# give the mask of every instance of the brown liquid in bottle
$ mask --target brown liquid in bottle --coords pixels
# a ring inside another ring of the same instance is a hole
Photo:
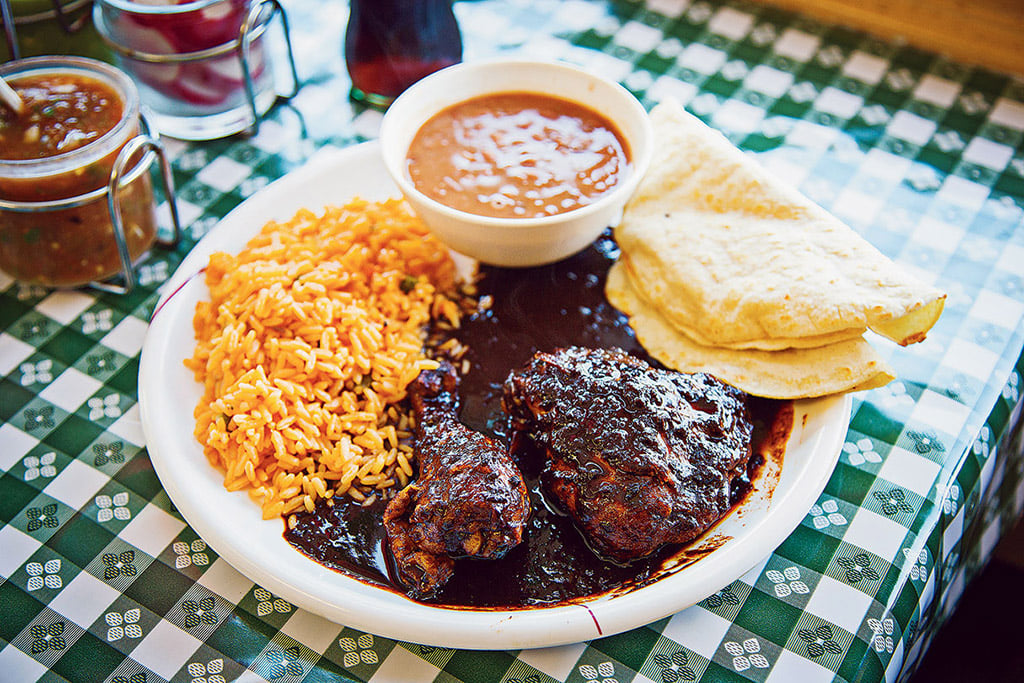
[[[352,82],[351,95],[353,99],[378,107],[385,107],[414,82],[433,72],[461,61],[462,40],[450,0],[351,0],[350,13],[345,40],[345,59]]]

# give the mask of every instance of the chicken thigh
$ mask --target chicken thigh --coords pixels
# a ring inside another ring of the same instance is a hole
[[[724,515],[731,505],[730,488],[733,479],[744,472],[751,453],[751,425],[743,393],[706,374],[687,374],[658,369],[622,351],[572,347],[548,353],[538,352],[524,368],[511,373],[504,384],[503,405],[514,429],[523,430],[548,453],[542,480],[545,490],[573,520],[596,554],[624,564],[651,554],[667,543],[680,544],[693,540]]]

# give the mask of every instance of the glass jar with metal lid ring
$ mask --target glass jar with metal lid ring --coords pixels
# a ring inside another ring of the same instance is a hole
[[[108,64],[80,57],[37,57],[0,64],[0,75],[22,96],[26,108],[16,121],[8,111],[0,133],[9,139],[0,148],[0,269],[19,281],[53,287],[73,287],[88,284],[107,291],[126,292],[136,284],[133,266],[154,243],[172,247],[181,234],[169,164],[158,141],[150,135],[140,112],[138,91],[126,74]],[[173,225],[173,238],[159,240],[150,167],[157,159]],[[90,114],[101,120],[88,121]]]

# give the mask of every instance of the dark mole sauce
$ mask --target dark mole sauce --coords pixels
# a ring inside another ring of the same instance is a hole
[[[625,318],[604,299],[605,273],[619,253],[616,245],[607,233],[585,252],[550,266],[528,269],[481,268],[480,296],[493,296],[492,308],[464,320],[457,338],[467,346],[471,369],[461,380],[461,419],[466,425],[508,443],[510,439],[506,417],[501,408],[501,385],[510,371],[526,363],[536,350],[551,350],[562,346],[619,347],[657,366],[637,342]],[[470,608],[513,608],[564,603],[645,584],[663,574],[668,564],[677,569],[713,551],[725,538],[688,549],[668,546],[653,556],[623,567],[600,559],[590,550],[569,519],[547,502],[538,485],[544,454],[525,439],[518,439],[515,455],[530,488],[532,514],[523,542],[500,560],[457,560],[455,573],[441,592],[427,603]],[[319,505],[313,513],[299,515],[295,526],[284,537],[298,549],[324,565],[387,588],[403,592],[391,579],[382,545],[385,539],[381,518],[387,501],[378,501],[364,508],[354,504]],[[733,481],[733,504],[739,503],[748,493],[766,457],[776,457],[790,430],[775,425],[788,403],[753,398],[750,404],[753,419],[755,452],[745,477]]]

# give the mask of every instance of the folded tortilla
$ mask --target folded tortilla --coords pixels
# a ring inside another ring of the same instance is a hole
[[[679,331],[638,295],[632,286],[624,266],[619,262],[611,267],[606,286],[606,293],[610,303],[630,316],[630,324],[644,348],[666,366],[684,372],[706,372],[752,395],[781,399],[809,398],[838,393],[871,389],[885,385],[895,377],[892,370],[862,336],[812,348],[794,348],[772,351],[746,349],[740,350],[700,345]]]
[[[853,230],[795,190],[768,173],[712,129],[671,100],[659,104],[651,113],[657,143],[652,163],[615,232],[633,288],[671,326],[700,345],[736,349],[773,350],[814,347],[855,340],[868,328],[902,345],[920,341],[941,315],[945,294],[906,273]]]

